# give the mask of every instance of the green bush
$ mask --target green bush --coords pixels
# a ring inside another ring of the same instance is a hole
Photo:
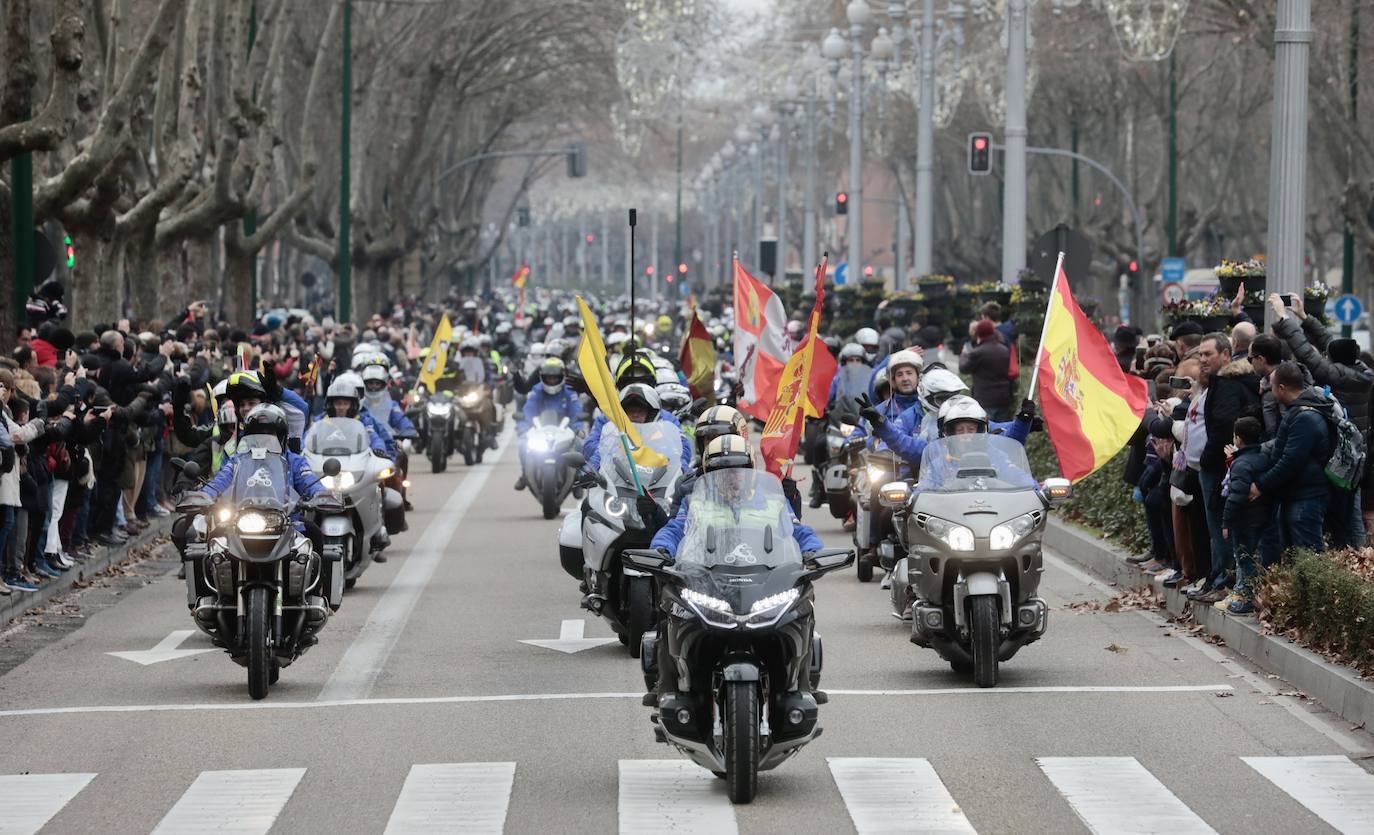
[[[1108,541],[1131,552],[1144,552],[1150,544],[1143,506],[1131,500],[1131,489],[1121,479],[1128,452],[1125,448],[1096,472],[1074,484],[1074,497],[1055,511],[1061,518],[1092,528]],[[1060,474],[1058,462],[1047,433],[1034,433],[1026,445],[1035,477],[1042,479]]]
[[[1298,551],[1283,564],[1266,571],[1255,596],[1261,620],[1271,632],[1282,634],[1337,662],[1351,666],[1366,675],[1374,675],[1374,582],[1370,571],[1374,568],[1374,552],[1349,550],[1337,552]]]

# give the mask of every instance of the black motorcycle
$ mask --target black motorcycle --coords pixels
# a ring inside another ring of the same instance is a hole
[[[177,511],[199,515],[197,542],[188,542],[183,558],[188,564],[188,583],[204,583],[191,612],[197,625],[238,664],[247,668],[249,695],[255,700],[264,698],[281,671],[317,642],[316,635],[342,600],[344,577],[342,548],[320,548],[296,528],[292,517],[301,510],[317,518],[346,512],[340,500],[325,492],[301,502],[292,489],[289,468],[277,439],[253,434],[241,440],[235,479],[230,488],[214,500],[202,493],[187,494]],[[199,475],[199,466],[193,463],[184,466],[182,474],[195,480]]]
[[[658,641],[667,641],[667,654],[678,672],[675,694],[662,696],[654,721],[656,738],[679,749],[698,764],[727,780],[731,800],[748,804],[757,792],[757,772],[776,767],[821,733],[817,723],[822,652],[820,638],[814,631],[813,582],[825,573],[848,566],[854,560],[850,550],[824,550],[803,555],[792,535],[792,514],[781,483],[773,474],[747,469],[728,469],[705,474],[692,491],[685,533],[675,561],[665,551],[629,550],[622,555],[627,568],[654,574],[662,590],[660,606],[667,632],[645,634],[641,656],[647,687],[655,688],[658,675]]]
[[[441,390],[430,396],[426,402],[424,410],[422,434],[425,440],[425,449],[433,473],[443,472],[447,467],[448,458],[454,450],[463,424],[461,412],[456,406],[449,392]]]

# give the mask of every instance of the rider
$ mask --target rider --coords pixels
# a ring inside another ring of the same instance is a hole
[[[288,425],[285,413],[281,408],[273,404],[260,404],[250,410],[240,429],[240,438],[256,435],[272,435],[278,439],[291,481],[291,486],[300,497],[308,499],[324,489],[305,457],[286,448]],[[250,451],[241,448],[240,452],[230,457],[212,480],[201,491],[210,499],[216,498],[232,485],[240,462],[250,462],[244,466],[251,466]]]
[[[986,411],[971,396],[959,395],[948,400],[940,409],[938,419],[939,437],[944,438],[990,432],[998,434],[997,424],[990,424]],[[1028,471],[1008,460],[997,448],[989,448],[990,462],[998,480],[1029,487],[1036,487],[1037,483]],[[947,478],[954,477],[958,471],[959,460],[947,454],[944,461],[930,461],[923,467],[918,488],[938,489]],[[1033,418],[1035,405],[1032,400],[1025,400],[1014,424],[1023,424],[1025,430],[1000,433],[1023,444]]]
[[[880,340],[878,332],[874,328],[867,327],[859,329],[856,333],[854,341],[861,346],[867,363],[871,366],[878,362]]]
[[[617,368],[615,380],[622,405],[626,404],[627,389],[636,385],[640,393],[639,401],[645,405],[639,412],[641,419],[637,419],[635,414],[628,414],[632,423],[667,421],[681,429],[680,420],[670,412],[661,409],[659,399],[654,388],[656,383],[656,371],[651,361],[641,354],[633,354],[626,357]],[[610,420],[602,413],[597,415],[583,445],[583,453],[588,462],[587,466],[594,470],[599,466],[599,447],[602,430]],[[690,466],[692,455],[692,445],[683,432],[681,465],[684,470]],[[646,405],[652,401],[652,410]]]
[[[866,409],[872,407],[877,409],[885,421],[895,423],[903,432],[914,433],[920,428],[924,414],[918,393],[918,389],[923,362],[920,354],[910,350],[902,350],[890,355],[886,368],[892,391],[889,398],[874,405],[869,394],[858,397],[861,413],[867,420]],[[850,440],[866,437],[868,433],[863,426],[858,426],[849,436]]]
[[[484,359],[480,354],[480,340],[474,337],[467,337],[461,342],[459,365],[462,371],[464,385],[480,385],[485,394],[479,416],[480,437],[485,438],[489,448],[495,449],[497,445],[496,436],[496,415],[492,389],[495,383],[495,369],[488,359]],[[481,372],[475,371],[480,364]]]
[[[581,418],[582,410],[580,400],[565,384],[566,369],[562,360],[554,357],[548,357],[539,368],[540,385],[531,391],[526,401],[521,418],[516,425],[517,435],[522,438],[530,428],[534,420],[546,412],[552,411],[568,419],[570,427],[577,432],[585,431],[587,425]],[[519,444],[521,473],[514,486],[516,490],[524,490],[527,485],[523,467],[525,451],[524,444]]]
[[[730,406],[720,405],[708,408],[696,421],[693,436],[696,454],[691,466],[684,469],[675,488],[670,514],[675,517],[700,475],[705,451],[711,442],[720,437],[731,435],[743,438],[747,443],[749,436],[748,421],[742,413]]]
[[[370,449],[379,456],[394,459],[391,449],[380,425],[368,412],[361,410],[358,389],[353,379],[355,375],[345,373],[337,376],[331,383],[326,392],[326,411],[317,415],[313,421],[317,423],[327,417],[355,419],[362,423],[368,433]]]
[[[971,432],[990,432],[1003,435],[1024,444],[1030,432],[1035,416],[1035,404],[1031,399],[1024,400],[1020,411],[1012,421],[995,423],[989,422],[986,412],[973,398],[966,395],[956,395],[944,401],[938,413],[937,424],[940,437]],[[918,430],[914,432],[902,431],[884,418],[877,408],[869,405],[862,414],[875,428],[875,434],[912,466],[919,466],[922,454],[929,440]]]
[[[389,376],[385,367],[373,363],[363,369],[361,376],[365,390],[363,404],[364,409],[377,423],[387,427],[393,437],[400,439],[412,439],[418,436],[417,430],[401,408],[399,403],[391,396],[388,386]]]

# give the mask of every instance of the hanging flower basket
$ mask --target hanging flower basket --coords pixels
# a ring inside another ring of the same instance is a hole
[[[1267,284],[1266,264],[1262,257],[1241,262],[1224,261],[1213,269],[1219,283],[1219,292],[1228,298],[1233,298],[1243,283],[1247,294],[1256,292],[1264,294]]]

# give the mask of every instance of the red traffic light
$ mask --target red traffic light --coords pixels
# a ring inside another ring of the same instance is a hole
[[[981,136],[979,136],[974,138],[974,146],[975,150],[981,151],[986,149],[988,144],[986,138]]]
[[[992,149],[992,138],[991,134],[980,132],[969,134],[968,168],[969,174],[980,175],[986,175],[991,173],[992,167],[991,153]]]
[[[838,192],[836,199],[838,203],[843,203],[847,202],[847,193],[843,192]]]
[[[686,274],[688,270],[688,266],[685,262],[683,263],[679,263],[678,268],[678,272],[682,274]]]
[[[872,265],[864,266],[864,272],[865,276],[870,277],[874,275],[874,269]]]
[[[1127,264],[1127,269],[1129,273],[1135,273],[1139,271],[1138,261],[1132,260]]]
[[[587,234],[585,237],[586,243],[590,244],[594,242],[594,234]]]
[[[648,265],[645,270],[646,275],[650,276],[654,276],[655,269],[653,265]]]

